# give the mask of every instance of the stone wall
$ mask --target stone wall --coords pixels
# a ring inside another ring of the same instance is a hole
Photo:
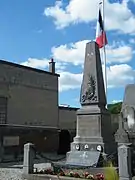
[[[119,114],[111,114],[111,121],[113,134],[115,134],[119,126]]]
[[[59,128],[64,129],[75,130],[76,128],[76,112],[78,108],[63,107],[59,107]],[[119,118],[119,114],[111,114],[111,118],[112,130],[114,134],[117,130],[119,125],[118,126]]]
[[[37,151],[46,152],[57,152],[59,147],[59,132],[56,130],[45,130],[36,128],[34,129],[23,129],[25,130],[19,129],[11,129],[7,131],[7,129],[5,129],[4,134],[3,140],[4,152],[6,154],[12,154],[17,151],[20,155],[21,153],[22,155],[23,149],[24,144],[29,143],[29,142],[34,144]],[[17,138],[18,136],[19,140],[18,145],[17,142],[16,142],[15,142],[15,138]],[[11,142],[10,138],[14,139]],[[15,143],[16,143],[16,145],[14,145]]]
[[[78,108],[62,107],[61,105],[59,108],[59,128],[62,129],[75,130],[76,128],[76,121],[77,117],[76,116],[76,112]]]
[[[0,82],[1,86],[0,91],[0,96],[3,97],[3,96],[8,98],[7,117],[7,123],[9,124],[28,125],[35,125],[40,126],[44,125],[48,126],[57,127],[58,123],[58,75],[52,75],[51,73],[42,71],[43,70],[38,70],[3,61],[1,61],[0,64]]]

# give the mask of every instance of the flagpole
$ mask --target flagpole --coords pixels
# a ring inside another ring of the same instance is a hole
[[[106,46],[105,41],[105,36],[103,36],[103,54],[104,68],[104,79],[105,77],[104,82],[105,82],[104,85],[105,83],[105,88],[106,100],[107,102],[107,75],[106,62],[106,51],[105,44]],[[105,30],[105,22],[104,24],[105,17],[105,13],[104,0],[102,0],[102,8],[103,18],[103,22],[104,32]],[[106,106],[107,108],[107,105]]]

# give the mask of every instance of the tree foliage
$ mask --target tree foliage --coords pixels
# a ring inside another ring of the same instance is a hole
[[[117,102],[119,103],[112,104],[108,104],[108,110],[109,110],[111,114],[119,114],[121,110],[122,104],[122,102]]]

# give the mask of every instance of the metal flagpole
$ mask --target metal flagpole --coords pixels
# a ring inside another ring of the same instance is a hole
[[[103,35],[103,54],[104,68],[104,81],[105,87],[106,101],[107,99],[107,75],[106,62],[106,53],[105,42],[105,38]],[[102,12],[103,20],[104,34],[105,32],[105,25],[104,21],[105,19],[105,11],[104,4],[104,0],[102,0]]]

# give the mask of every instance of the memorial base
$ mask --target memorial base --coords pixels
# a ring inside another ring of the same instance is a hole
[[[114,149],[114,138],[112,134],[111,123],[111,118],[109,112],[105,109],[106,108],[102,109],[98,107],[90,106],[92,107],[83,107],[77,111],[77,125],[76,136],[71,144],[71,151],[77,151],[75,150],[86,151],[97,151],[97,147],[99,151],[101,147],[101,150],[108,154],[109,153],[110,154]]]
[[[86,108],[82,108],[77,111],[77,125],[76,136],[71,144],[71,151],[67,153],[67,164],[78,164],[78,160],[81,164],[91,165],[89,166],[97,165],[100,160],[99,156],[101,152],[102,155],[102,151],[105,154],[112,154],[115,150],[115,145],[114,140],[111,129],[111,122],[110,115],[106,109],[102,109],[94,107],[92,108],[84,107]],[[84,158],[84,160],[81,159],[81,157],[85,156],[85,154],[87,158]],[[93,108],[94,109],[96,110],[94,112]]]

